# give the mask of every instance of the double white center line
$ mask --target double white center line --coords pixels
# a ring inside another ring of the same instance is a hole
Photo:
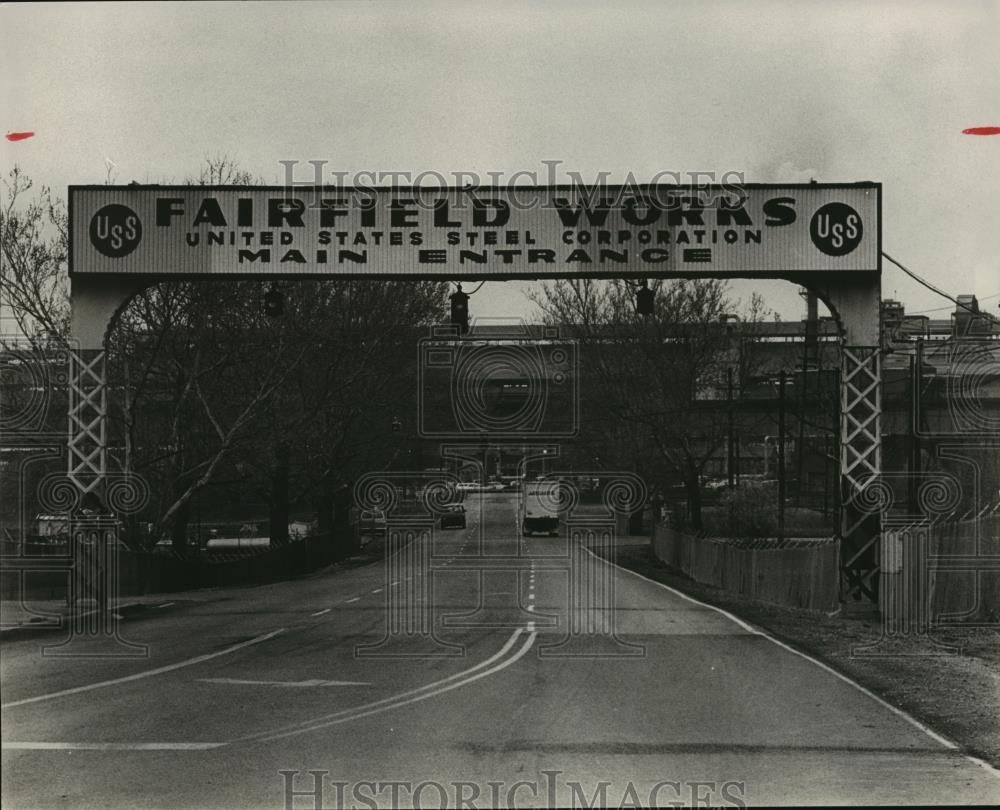
[[[314,731],[404,706],[447,692],[498,672],[513,664],[525,655],[534,643],[537,635],[529,624],[529,629],[517,628],[499,651],[482,662],[468,669],[418,688],[376,701],[293,724],[277,730],[248,736],[234,742],[259,741],[270,741]],[[515,651],[511,652],[519,638],[526,633],[524,643]]]

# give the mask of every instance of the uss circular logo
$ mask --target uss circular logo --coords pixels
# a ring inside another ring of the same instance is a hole
[[[843,256],[855,250],[860,243],[863,235],[862,218],[855,209],[844,203],[835,202],[826,204],[817,210],[810,223],[810,234],[813,242],[820,251],[831,256]]]
[[[100,253],[112,258],[121,258],[133,252],[141,241],[142,235],[142,226],[140,218],[133,210],[126,206],[118,204],[109,204],[97,211],[91,221],[89,231],[91,242]]]

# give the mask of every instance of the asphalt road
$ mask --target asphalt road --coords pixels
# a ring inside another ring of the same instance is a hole
[[[470,496],[468,530],[435,531],[432,546],[419,541],[383,564],[260,587],[178,596],[122,626],[122,636],[148,646],[148,657],[57,657],[40,655],[37,637],[2,644],[3,807],[283,808],[401,806],[509,806],[659,804],[999,803],[1000,776],[848,681],[724,614],[591,556],[568,538],[518,537],[514,495]]]

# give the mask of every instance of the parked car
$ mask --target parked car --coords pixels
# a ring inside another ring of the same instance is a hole
[[[264,551],[271,547],[270,537],[215,537],[207,540],[205,547],[206,552],[225,552],[251,550]]]
[[[456,492],[477,492],[480,488],[479,484],[474,482],[460,482],[455,485]]]
[[[463,529],[467,527],[466,514],[465,507],[461,504],[452,504],[447,507],[447,511],[440,517],[440,529],[458,528]]]
[[[362,535],[372,535],[385,534],[387,530],[387,519],[384,511],[380,510],[362,510],[360,517],[358,532]]]

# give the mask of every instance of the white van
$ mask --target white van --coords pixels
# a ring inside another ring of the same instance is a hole
[[[559,515],[557,509],[559,501],[558,482],[548,481],[536,481],[525,484],[520,495],[520,520],[522,534],[526,536],[535,533],[543,533],[557,537],[559,528]]]

